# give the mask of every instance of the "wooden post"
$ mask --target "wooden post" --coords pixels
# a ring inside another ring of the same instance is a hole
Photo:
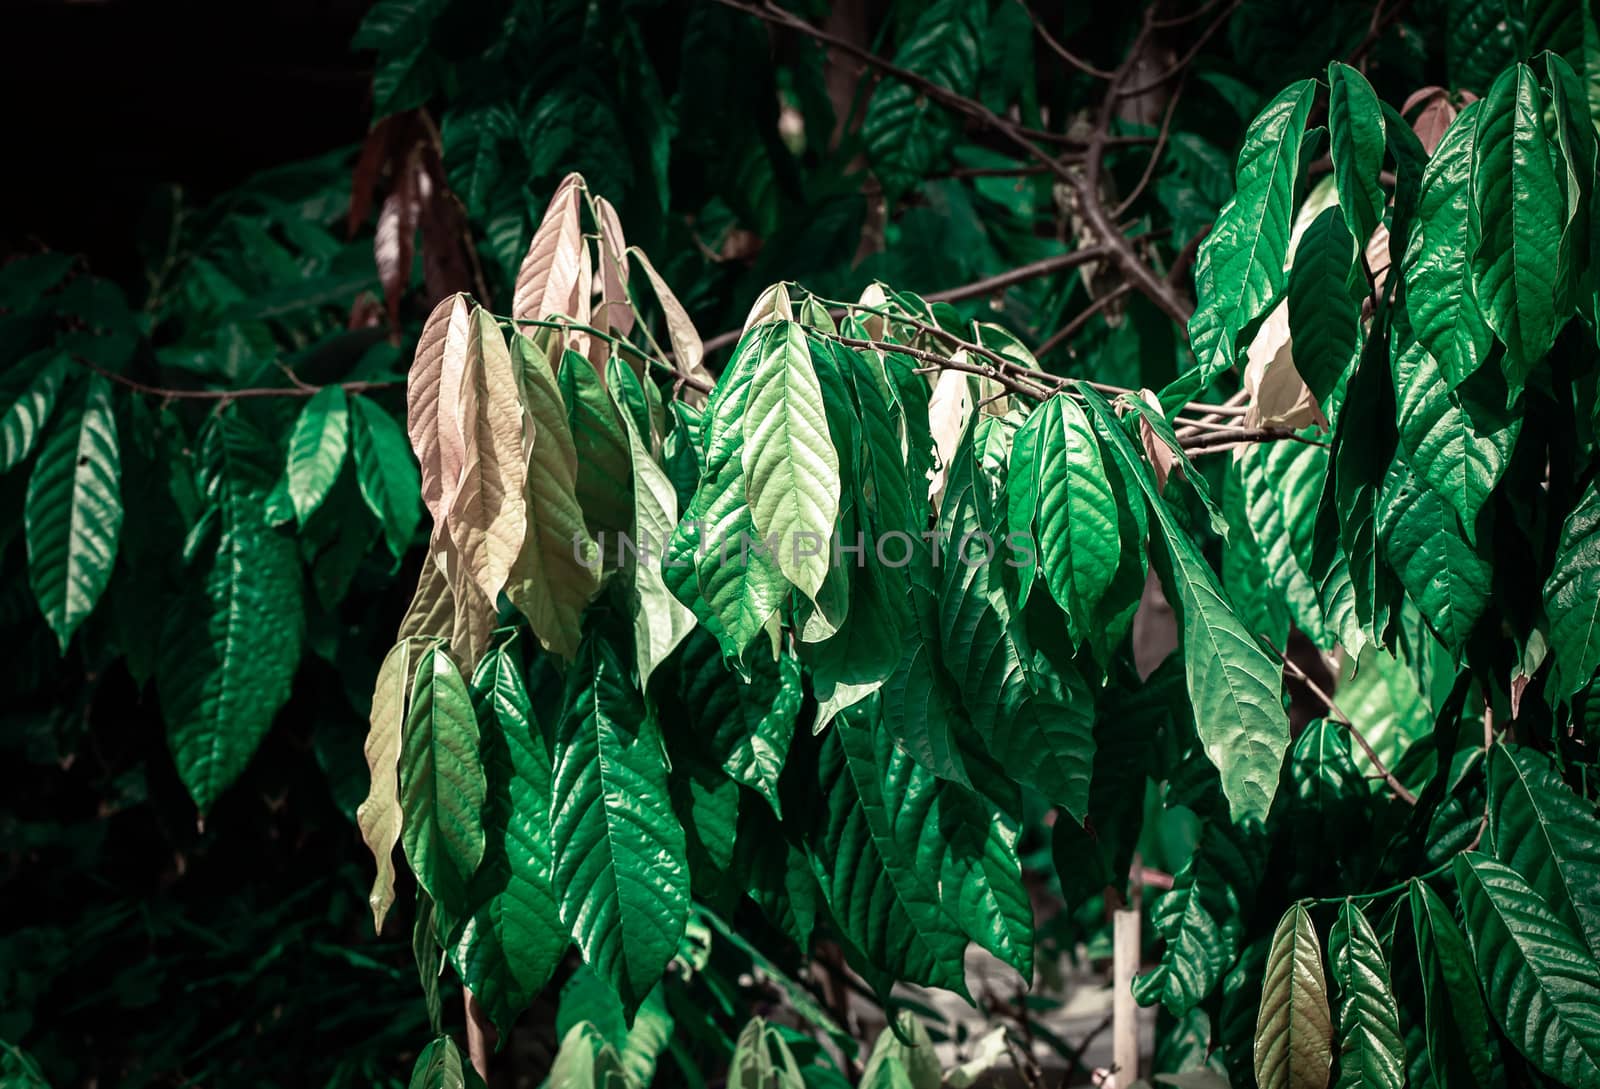
[[[1118,1086],[1130,1086],[1137,1079],[1139,1072],[1139,1031],[1138,1008],[1132,994],[1132,981],[1140,966],[1140,921],[1139,900],[1135,897],[1133,908],[1114,911],[1114,935],[1113,1054]]]

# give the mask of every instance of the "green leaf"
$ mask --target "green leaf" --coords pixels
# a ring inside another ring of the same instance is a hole
[[[743,417],[742,465],[752,522],[759,537],[775,550],[777,567],[797,589],[814,602],[829,570],[830,542],[839,515],[840,466],[824,414],[822,395],[803,328],[794,322],[778,320],[765,327]]]
[[[1447,649],[1459,654],[1490,600],[1491,567],[1468,542],[1457,514],[1436,492],[1430,490],[1411,472],[1404,457],[1397,457],[1391,467],[1376,509],[1379,548],[1425,620]]]
[[[299,526],[304,528],[306,521],[328,495],[343,465],[349,438],[349,408],[344,388],[329,384],[307,400],[289,435],[287,470],[288,490]]]
[[[470,888],[476,906],[451,954],[456,969],[504,1037],[514,1021],[550,979],[568,946],[568,932],[561,924],[552,884],[552,845],[548,805],[551,789],[551,767],[544,737],[532,713],[531,703],[516,656],[502,645],[481,661],[472,680],[485,764],[486,794],[482,821],[485,839],[484,860]]]
[[[803,694],[798,663],[787,654],[775,661],[760,656],[752,663],[748,680],[741,679],[724,667],[714,640],[698,633],[685,642],[678,673],[682,702],[692,719],[693,731],[705,740],[731,778],[763,796],[779,819],[782,815],[778,784],[790,747]]]
[[[578,1024],[587,1024],[616,1055],[618,1062],[630,1085],[642,1089],[650,1084],[659,1057],[672,1035],[674,1019],[669,1011],[662,985],[658,983],[647,997],[630,1024],[620,999],[602,979],[586,966],[580,966],[561,989],[555,1027],[556,1036],[563,1038]]]
[[[1569,930],[1586,939],[1590,950],[1600,956],[1600,829],[1594,805],[1577,797],[1552,768],[1548,759],[1527,748],[1497,745],[1488,756],[1489,798],[1486,840],[1498,859],[1530,884]]]
[[[1326,449],[1309,443],[1277,442],[1251,445],[1236,457],[1245,507],[1245,530],[1254,533],[1271,590],[1282,598],[1294,622],[1317,646],[1330,649],[1337,635],[1326,623],[1316,585],[1311,578],[1314,550],[1312,531],[1318,499],[1329,461]]]
[[[824,735],[817,770],[820,793],[809,843],[813,870],[842,938],[866,960],[857,966],[882,993],[892,981],[918,982],[965,994],[964,952],[969,940],[952,915],[940,907],[936,890],[937,873],[918,872],[914,859],[904,853],[893,833],[884,831],[891,819],[888,798],[894,799],[896,813],[907,800],[899,791],[889,794],[870,760],[849,757],[843,734],[857,708],[848,709],[836,719],[836,728]],[[926,790],[914,796],[926,805]]]
[[[753,377],[769,327],[763,324],[742,339],[708,403],[700,479],[694,495],[676,529],[663,560],[663,573],[668,586],[718,636],[725,658],[740,659],[756,637],[773,622],[789,586],[772,556],[757,548],[741,552],[741,546],[753,542],[755,529],[746,497],[742,460],[743,422]],[[689,591],[684,577],[692,564],[694,592]]]
[[[580,640],[582,610],[598,588],[603,558],[588,533],[578,494],[582,475],[573,435],[563,401],[544,354],[532,340],[517,333],[511,340],[512,363],[518,374],[523,407],[532,435],[528,448],[525,536],[510,573],[505,596],[528,620],[534,634],[544,648],[569,660],[575,654]],[[586,361],[568,360],[567,371],[593,374]],[[582,390],[590,391],[589,378],[582,378]],[[588,395],[574,391],[574,398]]]
[[[1162,532],[1171,565],[1172,596],[1182,611],[1182,642],[1189,693],[1205,754],[1221,773],[1223,790],[1235,821],[1268,816],[1289,741],[1289,724],[1281,699],[1281,662],[1270,656],[1241,624],[1192,538],[1176,521],[1108,403],[1091,389],[1079,386],[1099,421],[1101,433],[1143,490]]]
[[[695,614],[672,594],[662,574],[660,562],[678,519],[678,500],[671,481],[650,452],[645,434],[627,420],[633,475],[636,486],[632,536],[637,552],[626,565],[632,570],[630,603],[634,617],[634,635],[639,683],[645,689],[656,668],[674,651],[696,624]]]
[[[382,527],[390,551],[398,560],[409,547],[421,517],[419,473],[405,433],[385,409],[370,399],[358,394],[351,401],[351,426],[357,481],[365,504]]]
[[[677,949],[689,908],[689,874],[684,833],[669,803],[666,763],[657,725],[611,642],[594,635],[587,637],[569,674],[555,737],[551,807],[555,885],[562,920],[577,942],[585,961],[618,993],[630,1014],[644,1001]]]
[[[408,1089],[482,1089],[484,1084],[470,1064],[466,1062],[452,1039],[446,1036],[439,1036],[432,1040],[417,1057]]]
[[[1566,699],[1584,688],[1600,666],[1600,487],[1592,483],[1564,522],[1552,572],[1544,587],[1545,610],[1550,622],[1549,640],[1555,658],[1548,692],[1553,699]]]
[[[891,1062],[899,1063],[905,1083],[911,1089],[939,1089],[942,1079],[941,1066],[928,1031],[920,1019],[907,1009],[894,1014],[898,1028],[885,1027],[878,1035],[862,1072],[861,1086],[888,1086],[896,1083],[886,1078],[883,1068]]]
[[[1052,595],[1064,611],[1072,638],[1083,641],[1092,629],[1094,613],[1111,585],[1118,566],[1120,549],[1118,509],[1104,470],[1099,443],[1083,410],[1071,398],[1057,395],[1034,411],[1023,431],[1034,431],[1037,486],[1039,568]],[[1024,531],[1028,526],[1011,525],[1012,531]]]
[[[727,1089],[803,1089],[805,1081],[792,1052],[781,1035],[759,1018],[751,1018],[738,1035],[726,1080]]]
[[[479,730],[467,686],[449,655],[437,646],[424,652],[416,668],[401,749],[399,780],[403,813],[402,846],[413,873],[450,925],[462,918],[471,908],[468,886],[485,853],[484,811],[487,783],[479,749]],[[439,934],[449,934],[450,926],[440,926]]]
[[[546,1084],[549,1089],[631,1089],[618,1054],[594,1026],[581,1021],[566,1032],[552,1064]]]
[[[1304,131],[1316,93],[1317,81],[1305,78],[1284,90],[1257,116],[1247,132],[1236,170],[1236,193],[1222,209],[1200,249],[1196,265],[1197,307],[1188,325],[1201,387],[1234,364],[1237,337],[1266,310],[1283,290]]]
[[[876,173],[891,199],[909,188],[938,163],[958,131],[949,111],[909,84],[895,79],[880,81],[872,95],[862,125],[862,137]],[[894,56],[895,63],[958,95],[973,95],[979,78],[984,24],[984,8],[956,0],[945,0],[923,9]]]
[[[19,390],[6,392],[12,395],[0,416],[0,473],[8,471],[26,459],[40,435],[67,377],[68,359],[57,355],[32,373],[26,385]],[[35,357],[29,357],[17,369],[22,371]]]
[[[1293,363],[1330,422],[1336,417],[1347,374],[1356,357],[1360,333],[1361,298],[1350,289],[1357,249],[1340,207],[1334,205],[1321,212],[1301,236],[1288,277],[1288,315],[1293,344]]]
[[[217,549],[202,579],[181,608],[169,615],[157,682],[178,773],[202,814],[240,774],[286,699],[299,661],[303,626],[300,563],[294,541],[266,524],[265,501],[280,475],[281,455],[234,407],[212,418],[200,443],[199,482],[207,507],[217,522]]]
[[[604,555],[604,543],[630,531],[633,525],[633,489],[631,452],[622,418],[594,367],[582,356],[568,348],[562,354],[556,380],[568,415],[569,428],[577,460],[576,495],[589,532],[601,541]],[[543,354],[525,350],[519,359],[525,393],[543,386],[529,386],[530,371]]]
[[[1464,110],[1446,131],[1424,171],[1417,213],[1418,228],[1403,263],[1407,305],[1418,339],[1429,354],[1437,360],[1450,386],[1459,385],[1486,360],[1494,338],[1477,303],[1469,255],[1473,241],[1472,176],[1478,105],[1474,103]]]
[[[1567,286],[1560,282],[1560,244],[1567,210],[1541,119],[1541,93],[1532,69],[1519,63],[1497,77],[1477,114],[1472,153],[1472,210],[1480,230],[1470,259],[1474,290],[1490,327],[1507,347],[1506,374],[1512,400],[1519,395],[1532,369],[1548,352],[1567,315],[1564,311]]]
[[[1490,1050],[1493,1041],[1480,992],[1471,970],[1472,952],[1445,903],[1421,881],[1412,881],[1409,901],[1426,1005],[1426,1044],[1429,1068],[1435,1083],[1443,1089],[1471,1089],[1496,1083],[1494,1059]]]
[[[1498,397],[1488,400],[1471,397],[1467,385],[1452,393],[1440,363],[1397,321],[1399,345],[1393,366],[1399,437],[1411,469],[1459,515],[1467,541],[1476,542],[1476,518],[1507,467],[1522,425],[1522,417],[1505,411]]]
[[[1456,857],[1454,866],[1467,932],[1487,1000],[1509,1038],[1536,1068],[1563,1085],[1578,1089],[1600,1087],[1600,967],[1578,936],[1574,935],[1518,873],[1485,855],[1473,852]]]
[[[1339,996],[1339,1066],[1338,1089],[1401,1089],[1405,1082],[1406,1059],[1397,1003],[1390,985],[1388,965],[1377,936],[1356,902],[1347,898],[1329,935],[1329,963]]]
[[[120,488],[121,462],[109,380],[96,374],[86,384],[82,401],[68,406],[44,445],[29,480],[25,508],[29,582],[46,621],[64,653],[74,631],[93,610],[111,578],[124,514]]]
[[[1274,933],[1265,970],[1255,1041],[1255,1076],[1260,1089],[1326,1089],[1331,1061],[1332,1027],[1317,933],[1305,908],[1297,903],[1282,917]]]
[[[376,874],[368,901],[373,912],[375,932],[381,933],[384,919],[395,898],[393,851],[400,838],[403,816],[398,789],[398,769],[407,697],[412,678],[410,639],[399,640],[386,655],[375,680],[364,752],[369,770],[369,794],[357,809],[357,819],[364,841],[375,858]]]
[[[1328,68],[1330,150],[1339,197],[1339,205],[1348,215],[1353,237],[1365,241],[1383,219],[1387,203],[1379,178],[1385,154],[1386,138],[1383,110],[1378,97],[1363,75],[1357,69],[1335,61]]]

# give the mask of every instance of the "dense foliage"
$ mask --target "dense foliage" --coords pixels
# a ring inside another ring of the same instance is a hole
[[[1600,851],[1594,745],[1600,723],[1599,240],[1600,35],[1587,5],[1521,2],[1293,10],[1240,2],[1042,16],[1022,3],[502,5],[380,0],[354,44],[375,54],[374,128],[359,152],[277,172],[204,211],[169,204],[146,286],[131,295],[55,252],[13,258],[2,270],[7,587],[10,883],[43,883],[5,941],[4,1071],[27,1082],[307,1081],[278,1039],[328,1029],[318,1083],[396,1082],[445,1087],[515,1060],[519,1015],[548,1084],[961,1085],[994,1066],[1036,1081],[1035,1022],[1063,957],[1105,954],[1114,908],[1148,906],[1140,1003],[1160,1009],[1153,1075],[1191,1085],[1600,1085]],[[930,1055],[939,1018],[906,1014],[905,982],[954,991],[1002,1026],[951,1072]],[[1017,973],[1015,1002],[969,991],[969,945]],[[365,898],[377,929],[404,913],[411,946],[358,938]],[[892,1023],[869,1052],[856,1041],[864,1001]],[[128,1009],[144,1022],[113,1037],[98,1020]],[[255,1005],[211,1009],[216,988]]]

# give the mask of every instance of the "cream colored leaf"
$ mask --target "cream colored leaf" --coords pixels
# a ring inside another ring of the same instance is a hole
[[[1168,479],[1177,462],[1177,453],[1155,431],[1142,412],[1139,418],[1139,431],[1142,445],[1147,459],[1155,472],[1158,491],[1164,491]],[[1140,389],[1140,398],[1157,413],[1165,417],[1165,412],[1157,395],[1149,389]]]
[[[580,637],[582,610],[598,587],[600,571],[598,548],[585,529],[583,513],[576,496],[577,455],[565,407],[548,361],[534,340],[516,334],[512,340],[512,354],[521,379],[530,439],[526,471],[527,528],[505,592],[509,599],[527,618],[536,637],[547,650],[570,659],[575,655]]]
[[[445,522],[466,574],[492,603],[505,585],[526,531],[522,410],[518,392],[518,381],[504,337],[492,316],[480,308],[474,308],[460,398],[455,402],[456,426],[466,441],[460,485]]]
[[[864,308],[869,307],[877,309],[887,309],[888,299],[881,282],[875,281],[866,286],[857,304]],[[866,311],[860,315],[869,338],[879,340],[883,338],[887,327],[887,319],[882,315]]]
[[[1313,395],[1299,375],[1293,360],[1287,301],[1281,301],[1262,323],[1247,350],[1247,361],[1243,381],[1249,396],[1244,423],[1246,427],[1280,426],[1297,429],[1312,424],[1326,427],[1327,422]]]
[[[768,320],[793,320],[794,316],[791,301],[785,284],[781,282],[771,286],[762,292],[753,305],[743,326],[743,332],[747,332],[756,325]]]
[[[455,407],[460,395],[470,330],[470,311],[466,296],[458,293],[442,300],[431,313],[424,326],[408,376],[407,391],[408,434],[420,465],[422,500],[435,522],[435,531],[444,524],[459,481],[465,445],[455,422],[459,417]]]
[[[454,612],[450,642],[450,654],[464,674],[469,675],[485,653],[498,616],[496,601],[488,598],[470,575],[452,541],[446,536],[438,545],[434,555],[449,581]]]
[[[402,639],[389,650],[378,672],[371,704],[368,735],[364,748],[370,775],[369,794],[357,809],[356,817],[363,839],[376,860],[376,872],[369,900],[376,932],[381,932],[384,919],[395,898],[395,871],[393,851],[399,840],[403,818],[398,789],[398,763],[408,690],[410,685],[410,640]]]
[[[930,474],[929,498],[937,507],[945,487],[948,467],[956,452],[971,415],[973,406],[971,385],[965,372],[952,369],[941,372],[934,386],[928,408],[930,434],[936,453],[936,463]],[[964,349],[952,357],[958,362],[965,357]]]
[[[575,307],[569,315],[574,322],[581,325],[589,325],[592,321],[593,299],[593,260],[589,246],[586,242],[581,246],[578,284],[575,294]],[[587,358],[593,345],[602,351],[601,361],[595,365],[604,385],[604,362],[609,343],[585,331],[574,329],[568,331],[566,343],[569,348]]]
[[[558,187],[534,236],[517,276],[512,307],[512,316],[519,319],[542,319],[552,314],[576,317],[580,276],[585,249],[580,220],[580,202],[583,180],[579,174],[569,174]]]
[[[594,200],[594,210],[599,222],[600,303],[592,323],[597,328],[625,337],[631,332],[635,319],[629,298],[627,282],[629,273],[626,244],[620,220],[613,206],[601,196]],[[603,369],[610,353],[610,344],[595,337],[588,354],[592,363]]]
[[[654,267],[645,253],[637,247],[632,247],[628,252],[639,262],[651,284],[662,310],[678,373],[709,383],[714,380],[703,364],[703,343],[686,310]],[[681,392],[685,402],[697,407],[705,402],[705,394],[685,386]]]

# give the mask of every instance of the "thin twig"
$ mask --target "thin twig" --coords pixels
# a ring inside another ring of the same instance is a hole
[[[1188,50],[1159,75],[1131,88],[1121,88],[1116,93],[1116,97],[1135,97],[1155,89],[1186,68],[1215,33],[1223,27],[1243,0],[1230,0],[1216,19],[1192,41]],[[1155,27],[1153,22],[1148,26]]]
[[[1175,110],[1187,84],[1188,74],[1185,70],[1169,99],[1157,136],[1156,142],[1151,150],[1143,172],[1134,187],[1111,212],[1111,218],[1120,219],[1145,191],[1151,181],[1169,139]]]
[[[1069,65],[1084,74],[1098,79],[1109,80],[1113,78],[1114,73],[1097,67],[1081,59],[1071,52],[1055,38],[1025,0],[1016,0],[1028,16],[1036,31],[1050,49]]]
[[[1387,769],[1362,733],[1337,705],[1332,696],[1324,690],[1296,663],[1286,654],[1268,641],[1264,639],[1282,661],[1285,667],[1318,699],[1324,704],[1331,718],[1342,726],[1358,744],[1374,768],[1396,796],[1407,804],[1413,806],[1418,804],[1417,797]]]
[[[1043,357],[1075,335],[1093,316],[1100,313],[1134,289],[1130,281],[1124,280],[1108,291],[1094,299],[1088,306],[1064,326],[1049,337],[1035,352],[1036,356]]]
[[[256,387],[226,390],[204,390],[171,388],[150,385],[105,369],[75,354],[74,361],[106,379],[140,394],[166,400],[225,401],[272,397],[287,397],[304,398],[312,396],[328,387],[307,384],[294,378],[297,384],[286,387]],[[387,381],[356,381],[330,384],[354,394],[399,387],[405,384],[402,380]]]

